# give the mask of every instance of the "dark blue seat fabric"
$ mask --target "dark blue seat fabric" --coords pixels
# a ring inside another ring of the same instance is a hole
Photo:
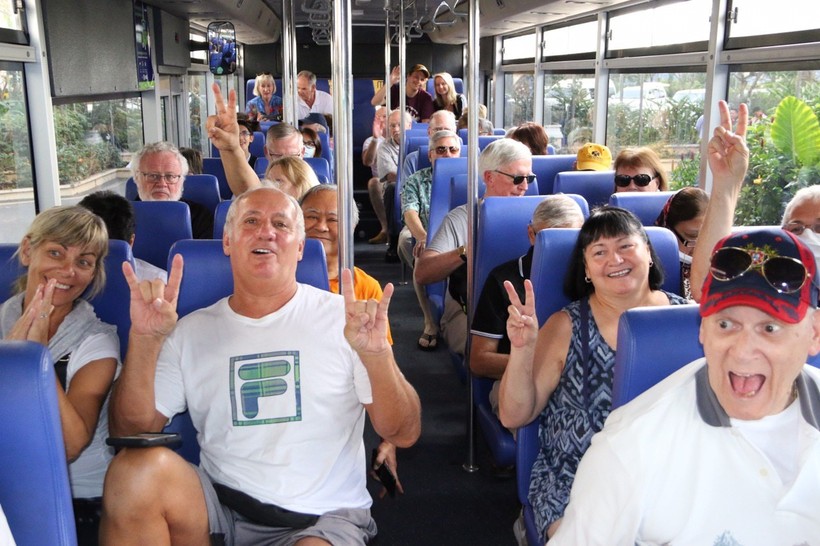
[[[322,146],[322,151],[320,157],[324,158],[328,162],[331,174],[333,174],[335,167],[334,162],[333,151],[331,147],[328,134],[324,132],[317,133]],[[330,176],[328,180],[334,180],[334,177]]]
[[[655,221],[670,197],[676,193],[675,191],[667,191],[663,192],[625,192],[615,193],[610,196],[609,201],[609,205],[620,207],[631,211],[639,218],[644,226],[651,226],[655,225]]]
[[[464,93],[463,89],[464,87],[462,78],[453,77],[453,81],[456,94],[462,94]],[[429,94],[435,99],[435,77],[430,77],[427,81],[426,89]],[[430,75],[433,76],[433,74]]]
[[[608,203],[614,188],[614,171],[572,171],[568,172],[559,172],[555,177],[554,182],[553,193],[570,193],[583,195],[587,201],[591,209]]]
[[[109,240],[109,253],[105,260],[106,282],[103,291],[90,300],[98,317],[104,322],[116,326],[120,345],[121,358],[124,359],[127,349],[129,332],[131,324],[129,307],[130,299],[130,289],[122,271],[122,262],[128,262],[134,268],[134,262],[131,245],[122,240]]]
[[[253,168],[255,172],[260,178],[260,179],[264,177],[267,167],[269,163],[268,158],[262,157],[256,160]]]
[[[216,176],[209,174],[204,174],[200,175],[188,174],[186,178],[181,198],[200,204],[205,207],[212,213],[215,211],[217,204],[221,201],[219,183]],[[138,196],[137,187],[132,177],[126,180],[125,197],[134,202]]]
[[[482,151],[490,144],[495,141],[506,137],[502,135],[480,135],[478,139],[479,150]]]
[[[265,144],[266,140],[265,133],[261,131],[254,131],[254,137],[249,146],[249,151],[251,155],[257,158],[261,157],[265,157]]]
[[[1,243],[0,248],[0,304],[14,294],[13,286],[17,279],[25,273],[25,269],[20,264],[18,259],[15,254],[19,245],[12,243]]]
[[[529,546],[543,546],[544,540],[539,535],[535,522],[533,509],[528,498],[529,486],[531,479],[531,471],[540,447],[538,435],[539,421],[535,420],[523,427],[518,428],[516,432],[516,482],[518,498],[521,504],[527,542]]]
[[[233,196],[233,194],[228,183],[222,160],[219,158],[203,158],[203,173],[215,176],[218,182],[220,196],[222,200],[230,200]]]
[[[312,158],[307,158],[303,159],[310,165],[314,172],[318,176],[324,176],[328,180],[332,180],[330,166],[327,160],[322,157],[316,157]]]
[[[233,292],[233,280],[229,258],[224,254],[221,240],[183,240],[173,246],[169,255],[167,267],[169,271],[174,254],[182,254],[184,262],[184,270],[178,298],[177,311],[180,318],[196,310],[209,306]],[[305,242],[303,258],[297,266],[296,277],[298,282],[311,285],[328,291],[329,285],[324,249],[320,241],[308,238]],[[179,432],[184,442],[177,450],[186,460],[198,465],[200,452],[196,437],[197,432],[187,411],[175,416],[164,430],[168,432]]]
[[[429,138],[426,134],[425,136],[414,136],[406,138],[406,152],[405,156],[413,152],[418,150],[420,146],[429,144]]]
[[[545,195],[554,193],[554,181],[557,173],[571,170],[576,160],[576,155],[548,155],[544,156],[533,156],[532,163],[532,171],[537,177],[538,185],[540,194]]]
[[[174,243],[179,240],[192,238],[191,219],[188,205],[182,202],[162,201],[145,202],[140,200],[132,203],[134,209],[136,222],[136,235],[133,248],[133,255],[165,270],[167,263],[169,250]]]
[[[53,363],[47,348],[38,343],[18,341],[1,341],[0,349],[0,436],[3,440],[3,447],[0,451],[0,502],[17,545],[43,545],[76,546],[76,533],[66,459],[54,378]]]
[[[214,232],[213,239],[221,240],[223,236],[225,223],[228,210],[231,204],[231,201],[223,201],[218,206],[214,218]]]

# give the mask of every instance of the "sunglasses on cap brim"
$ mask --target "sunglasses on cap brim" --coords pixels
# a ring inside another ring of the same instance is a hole
[[[780,256],[770,256],[759,250],[750,250],[734,247],[726,247],[718,250],[714,253],[711,260],[710,273],[715,280],[724,282],[736,279],[753,270],[759,270],[761,275],[768,284],[779,293],[789,294],[800,291],[810,277],[804,264],[796,258]]]

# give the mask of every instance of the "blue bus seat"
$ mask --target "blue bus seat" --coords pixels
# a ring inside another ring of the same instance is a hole
[[[324,132],[319,132],[318,135],[322,147],[322,151],[320,157],[324,158],[328,163],[330,170],[331,174],[333,174],[335,168],[334,164],[333,151],[330,145],[329,135]],[[333,177],[329,177],[329,180],[333,180]]]
[[[495,141],[507,137],[500,135],[480,135],[478,139],[479,150],[482,151],[490,144]]]
[[[529,546],[543,546],[544,540],[538,533],[535,522],[533,509],[528,497],[532,468],[540,448],[540,444],[538,436],[539,426],[539,417],[534,421],[516,430],[516,482],[518,498],[522,506],[522,513],[524,522],[526,539]]]
[[[106,282],[103,291],[96,295],[90,302],[93,306],[96,314],[103,322],[116,326],[120,345],[121,358],[124,360],[127,351],[128,339],[131,324],[129,304],[130,300],[130,289],[122,271],[122,263],[127,261],[133,269],[135,265],[131,247],[127,242],[120,240],[109,240],[109,252],[105,260]]]
[[[221,201],[219,183],[216,176],[209,174],[189,174],[186,177],[181,198],[203,205],[212,213],[215,211],[216,205]],[[134,201],[138,198],[137,186],[132,177],[126,181],[125,196],[128,200]]]
[[[405,156],[419,149],[420,146],[429,144],[429,138],[426,134],[425,136],[414,136],[406,138],[406,152]]]
[[[317,176],[322,175],[328,180],[332,180],[330,166],[327,160],[322,157],[315,157],[311,158],[303,158],[310,166],[314,172]]]
[[[655,221],[670,197],[676,193],[675,191],[666,191],[662,192],[623,192],[611,194],[608,204],[626,209],[634,213],[641,221],[644,226],[655,226]]]
[[[557,173],[571,170],[576,160],[576,155],[557,155],[533,156],[532,161],[532,172],[536,175],[540,194],[545,195],[554,193],[554,181]]]
[[[53,363],[48,349],[39,343],[24,341],[1,341],[0,346],[0,433],[5,446],[0,452],[0,502],[15,540],[18,545],[44,545],[73,546],[77,544],[70,486],[54,378]]]
[[[167,263],[169,250],[174,243],[179,240],[192,238],[190,211],[187,203],[170,201],[155,201],[151,202],[137,201],[132,203],[134,210],[136,222],[136,229],[133,249],[133,255],[165,270]]]
[[[222,201],[217,207],[214,218],[214,231],[213,238],[216,239],[221,240],[223,236],[225,223],[228,210],[232,202],[233,201]]]
[[[218,182],[220,196],[222,200],[229,200],[234,196],[229,186],[223,164],[221,158],[203,158],[203,173],[212,175],[216,177]]]
[[[464,85],[463,84],[463,79],[458,77],[452,77],[456,94],[463,94]],[[431,74],[431,77],[427,80],[426,89],[429,94],[435,99],[435,89],[434,74]]]
[[[425,143],[419,146],[418,151],[419,151],[419,155],[417,163],[417,171],[431,166],[431,162],[429,156],[429,145]],[[467,145],[462,145],[460,151],[460,157],[466,158],[468,153],[468,149]]]
[[[614,189],[614,171],[570,171],[556,173],[553,190],[554,193],[571,193],[583,195],[587,201],[591,209],[608,203]]]
[[[418,131],[422,131],[422,129],[425,133],[427,132],[429,127],[429,123],[427,122],[422,122],[414,120],[413,120],[411,128],[411,130]]]
[[[554,146],[552,144],[548,144],[547,147],[547,154],[550,155],[554,155],[556,154],[556,150]]]
[[[259,177],[260,179],[264,178],[265,173],[267,169],[269,163],[268,159],[264,157],[261,157],[256,160],[253,168],[255,172]]]
[[[498,128],[494,128],[493,133],[495,135],[506,136],[507,132],[507,130],[502,127],[496,127]]]
[[[26,269],[21,265],[15,253],[16,253],[19,245],[14,243],[2,243],[0,246],[0,296],[3,302],[14,294],[13,286],[17,279],[26,273]]]
[[[451,186],[450,181],[454,175],[467,172],[467,158],[441,158],[436,161],[436,167],[433,171],[433,181],[431,190],[430,213],[427,234],[427,244],[429,245],[447,213],[450,209],[450,196]],[[443,313],[445,295],[447,284],[446,280],[424,286],[430,304],[434,320],[438,323]]]
[[[266,134],[261,131],[254,131],[253,135],[253,139],[249,145],[249,151],[251,155],[258,158],[261,157],[265,157],[265,150]]]

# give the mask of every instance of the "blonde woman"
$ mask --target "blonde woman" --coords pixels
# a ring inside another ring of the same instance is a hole
[[[246,113],[250,121],[282,120],[282,99],[274,94],[276,91],[276,86],[275,81],[270,73],[263,73],[256,76],[253,93],[254,97],[246,104]]]
[[[299,157],[291,156],[285,156],[271,163],[266,170],[264,178],[275,186],[298,200],[312,187],[319,185],[319,181],[315,173],[308,163]]]
[[[461,118],[466,101],[464,96],[457,93],[452,76],[446,72],[442,72],[434,75],[434,104],[435,110],[448,110],[454,113],[456,119]]]

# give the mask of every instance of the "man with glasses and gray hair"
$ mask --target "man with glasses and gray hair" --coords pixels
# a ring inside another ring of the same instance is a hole
[[[464,355],[468,328],[466,311],[467,291],[467,242],[468,226],[466,204],[449,211],[430,243],[417,260],[414,273],[415,281],[421,284],[435,283],[449,278],[448,289],[441,324],[442,335],[452,351]],[[478,171],[486,187],[484,197],[520,196],[525,194],[529,185],[534,182],[535,176],[532,172],[532,154],[527,146],[511,139],[501,139],[493,142],[482,151],[478,163]]]
[[[133,156],[130,166],[132,175],[138,190],[138,200],[145,201],[180,201],[187,204],[190,211],[193,237],[199,239],[208,239],[213,237],[213,214],[203,205],[182,198],[185,178],[188,173],[189,167],[186,159],[172,143],[164,141],[147,144]]]

